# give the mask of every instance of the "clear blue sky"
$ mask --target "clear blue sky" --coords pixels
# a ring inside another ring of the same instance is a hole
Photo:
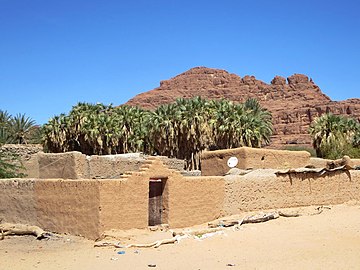
[[[307,74],[332,100],[341,100],[359,96],[360,64],[360,4],[357,0],[328,1],[322,0],[284,1],[198,0],[138,0],[134,1],[96,0],[0,0],[0,108],[12,114],[25,113],[39,124],[47,122],[50,117],[67,112],[79,101],[120,105],[137,94],[158,87],[160,80],[168,79],[195,66],[204,66],[224,69],[241,76],[252,75],[268,83],[276,74],[286,77],[296,73]]]

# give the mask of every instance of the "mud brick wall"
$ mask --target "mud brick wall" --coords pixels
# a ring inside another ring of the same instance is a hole
[[[113,229],[122,230],[136,228],[140,229],[148,227],[149,203],[149,179],[160,179],[164,182],[162,197],[162,223],[167,223],[172,228],[180,228],[204,223],[226,215],[237,214],[248,211],[314,205],[340,204],[350,200],[360,200],[360,171],[355,170],[347,171],[335,171],[320,176],[313,173],[294,173],[277,176],[274,169],[260,169],[241,176],[216,176],[184,177],[178,171],[167,168],[159,158],[149,158],[140,168],[138,172],[123,174],[120,179],[0,179],[0,218],[3,222],[24,223],[41,226],[46,230],[62,233],[81,235],[91,239],[98,239],[105,231]]]
[[[279,169],[294,168],[303,167],[309,164],[310,160],[310,154],[305,151],[293,151],[279,150],[263,149],[244,147],[239,148],[204,152],[201,158],[201,163],[202,175],[207,176],[224,176],[230,169],[227,164],[228,159],[231,157],[235,157],[239,160],[236,168],[243,169],[266,169],[270,168]]]
[[[275,170],[260,171],[260,170],[241,176],[225,176],[225,194],[222,215],[230,215],[248,211],[313,205],[340,204],[350,200],[360,200],[360,171],[337,171],[320,176],[312,173],[293,174],[276,176]]]

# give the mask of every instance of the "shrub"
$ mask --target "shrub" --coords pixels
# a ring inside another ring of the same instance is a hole
[[[310,153],[311,157],[316,157],[316,153],[315,149],[311,148],[312,147],[300,146],[287,146],[283,148],[283,150],[294,151],[306,151]]]
[[[25,174],[20,172],[21,169],[24,169],[21,163],[19,158],[16,154],[9,152],[5,152],[0,150],[0,179],[5,178],[19,178],[27,176]]]

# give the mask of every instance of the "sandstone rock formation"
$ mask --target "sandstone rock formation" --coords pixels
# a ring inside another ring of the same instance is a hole
[[[278,75],[268,84],[257,79],[253,76],[246,76],[242,78],[235,74],[231,74],[224,70],[214,69],[203,67],[195,67],[173,78],[160,82],[160,87],[154,89],[136,96],[127,102],[126,105],[138,106],[147,109],[153,109],[160,105],[173,102],[179,97],[190,98],[197,96],[210,99],[219,99],[223,98],[237,102],[244,102],[248,97],[253,97],[259,100],[261,104],[271,112],[273,116],[274,134],[272,138],[271,148],[280,148],[288,144],[311,146],[311,139],[308,133],[309,126],[315,117],[327,112],[349,116],[360,120],[360,99],[350,99],[338,102],[332,100],[322,92],[318,86],[310,79],[306,75],[298,74],[294,74],[286,79]]]

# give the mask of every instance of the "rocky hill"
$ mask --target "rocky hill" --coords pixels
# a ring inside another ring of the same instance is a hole
[[[203,67],[195,67],[173,78],[160,82],[160,87],[154,89],[137,95],[126,103],[128,105],[138,106],[147,109],[153,109],[160,105],[173,102],[179,97],[190,98],[197,96],[210,99],[219,99],[223,98],[237,102],[244,102],[248,97],[253,97],[259,100],[261,104],[271,112],[273,116],[274,134],[272,138],[271,148],[280,148],[286,145],[311,145],[311,139],[307,132],[310,124],[314,118],[326,112],[350,116],[360,120],[360,99],[350,99],[338,102],[332,100],[322,92],[318,86],[310,79],[306,75],[298,74],[294,74],[286,79],[277,75],[269,84],[256,79],[254,76],[246,76],[242,78],[238,75],[229,73],[224,70],[214,69]]]

